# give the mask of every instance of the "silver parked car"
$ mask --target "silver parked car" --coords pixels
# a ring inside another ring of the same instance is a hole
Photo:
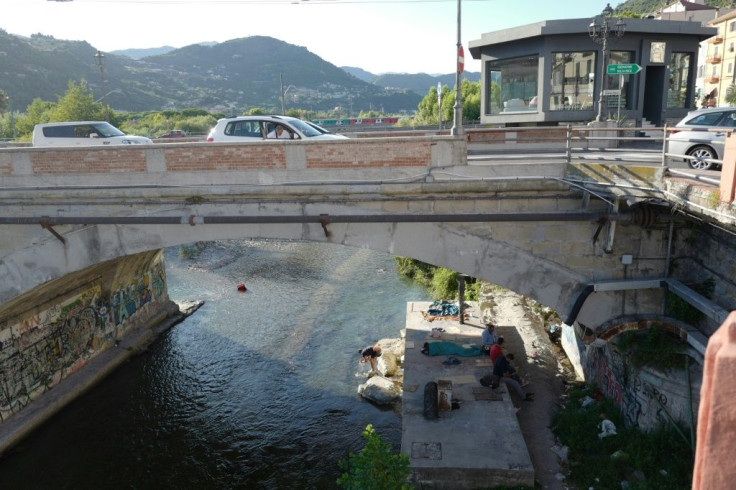
[[[288,116],[272,115],[259,115],[255,116],[244,116],[220,119],[207,137],[207,142],[233,142],[290,139],[314,140],[319,139],[347,139],[342,135],[332,134],[327,130],[312,123]]]
[[[667,152],[671,154],[684,155],[691,157],[686,160],[691,168],[700,169],[711,169],[721,165],[711,160],[723,160],[726,133],[736,130],[736,107],[720,107],[697,110],[691,112],[677,124],[674,131],[670,133]]]

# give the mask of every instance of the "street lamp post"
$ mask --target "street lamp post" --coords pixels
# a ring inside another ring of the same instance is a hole
[[[625,29],[625,25],[620,17],[614,25],[610,25],[610,20],[614,11],[608,3],[601,14],[593,19],[589,26],[589,35],[594,42],[602,45],[602,55],[600,76],[599,89],[598,112],[596,121],[603,121],[603,103],[604,93],[607,77],[607,64],[609,51],[608,44],[608,39],[612,35],[619,39],[623,36]]]
[[[451,129],[451,135],[455,136],[463,134],[462,121],[461,85],[461,77],[459,60],[457,58],[460,52],[462,46],[461,39],[461,0],[457,0],[457,44],[455,54],[456,52],[456,93],[454,109],[453,125]]]
[[[106,103],[105,98],[107,94],[105,85],[104,70],[104,54],[98,50],[94,56],[97,64],[100,70],[101,83],[102,93],[104,94],[102,97],[102,102],[105,108],[106,119],[109,123],[110,119],[109,108]]]

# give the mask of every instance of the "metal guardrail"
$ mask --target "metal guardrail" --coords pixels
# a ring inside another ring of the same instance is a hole
[[[656,127],[649,128],[627,127],[596,127],[567,125],[554,127],[525,127],[476,129],[467,131],[469,155],[481,152],[487,156],[500,158],[512,151],[519,152],[532,150],[549,152],[564,149],[564,157],[567,163],[580,160],[605,160],[598,155],[592,157],[590,152],[606,152],[613,155],[617,152],[630,153],[634,152],[643,155],[659,154],[658,162],[663,167],[670,167],[678,162],[698,161],[717,166],[723,165],[723,160],[669,152],[668,149],[672,134],[684,131],[680,128]],[[723,146],[725,142],[704,138],[690,138],[689,141],[711,147],[719,145]],[[713,182],[719,179],[707,179],[701,176],[697,180]],[[677,172],[683,175],[698,175],[692,172]],[[522,136],[525,133],[534,133],[534,138]],[[529,158],[535,160],[534,152],[530,151]],[[610,160],[621,160],[611,156]],[[710,130],[694,131],[695,132],[707,132]],[[651,155],[645,160],[652,161]],[[513,134],[514,138],[509,138],[508,134]],[[725,132],[715,130],[709,132]],[[507,144],[513,142],[511,147]]]

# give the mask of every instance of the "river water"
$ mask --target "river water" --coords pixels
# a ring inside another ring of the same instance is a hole
[[[363,447],[362,431],[369,423],[398,451],[400,444],[400,416],[393,410],[379,408],[361,399],[355,391],[364,378],[359,374],[357,350],[385,337],[397,338],[405,323],[406,302],[429,300],[427,291],[398,277],[391,255],[335,245],[257,240],[199,243],[188,248],[194,254],[181,254],[179,247],[165,250],[170,297],[175,300],[205,300],[205,304],[193,315],[163,334],[149,349],[126,364],[65,409],[0,460],[0,489],[30,488],[35,489],[211,489],[336,488],[339,460]],[[238,283],[247,285],[247,293],[237,292]]]

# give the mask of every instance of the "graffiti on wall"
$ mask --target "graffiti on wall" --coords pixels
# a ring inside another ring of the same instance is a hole
[[[597,385],[603,395],[612,400],[620,409],[628,426],[637,426],[647,429],[656,427],[660,422],[665,422],[668,417],[666,412],[670,401],[665,393],[655,385],[658,381],[655,375],[646,376],[643,372],[635,370],[628,366],[622,356],[611,347],[610,343],[596,343],[588,346],[585,358],[585,366],[586,378]],[[663,374],[658,382],[667,383],[666,378]]]
[[[107,299],[100,285],[96,285],[40,312],[35,313],[0,331],[0,421],[19,411],[34,399],[86,364],[98,354],[113,345],[121,333],[127,330],[137,317],[147,320],[149,314],[140,315],[152,304],[166,297],[165,274],[162,261],[157,261],[148,271],[124,284],[115,284]]]

